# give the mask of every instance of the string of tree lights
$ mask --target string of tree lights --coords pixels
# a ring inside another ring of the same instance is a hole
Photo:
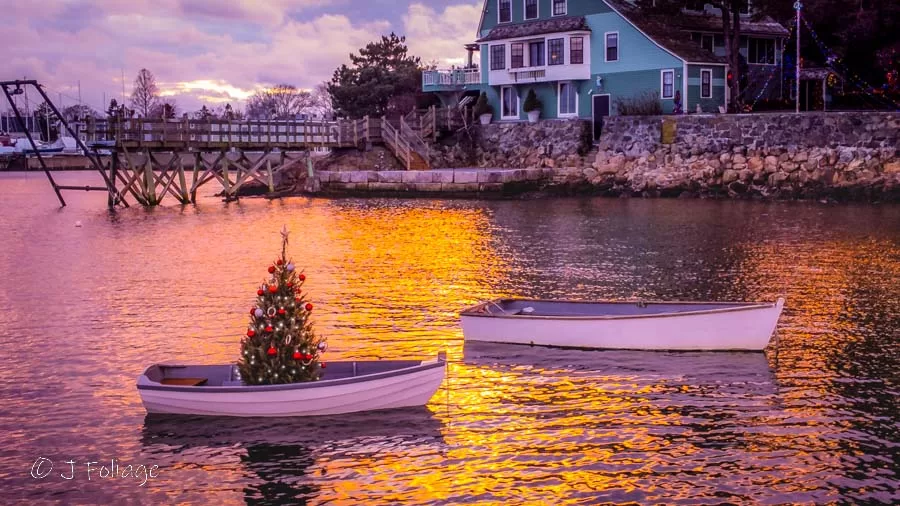
[[[872,98],[881,103],[886,103],[896,108],[900,109],[900,104],[885,94],[877,92],[877,88],[873,86],[845,65],[844,58],[831,48],[827,46],[809,23],[805,19],[801,19],[805,27],[818,47],[825,60],[826,65],[834,72],[839,75],[846,81],[848,81]],[[838,64],[841,68],[834,68]]]

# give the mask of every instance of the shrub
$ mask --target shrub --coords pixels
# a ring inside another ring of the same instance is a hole
[[[523,106],[523,108],[526,113],[541,109],[542,105],[540,101],[537,97],[534,89],[530,89]]]
[[[645,92],[630,98],[616,98],[615,103],[617,113],[624,116],[633,115],[659,115],[663,114],[662,107],[658,92]]]
[[[477,100],[473,111],[475,116],[478,117],[485,114],[493,114],[493,110],[492,106],[488,102],[486,92],[482,92]]]

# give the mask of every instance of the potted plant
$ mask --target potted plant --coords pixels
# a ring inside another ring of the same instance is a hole
[[[528,114],[529,123],[536,123],[540,116],[541,108],[542,104],[535,94],[534,89],[530,89],[523,106],[524,111]]]
[[[479,118],[482,125],[486,125],[490,123],[493,117],[493,108],[488,102],[486,92],[482,92],[479,97],[474,107],[474,114]]]

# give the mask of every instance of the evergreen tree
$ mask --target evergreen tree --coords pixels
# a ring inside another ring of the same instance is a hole
[[[316,337],[309,319],[313,308],[301,288],[306,279],[304,273],[298,273],[293,262],[286,257],[286,249],[288,242],[288,230],[282,228],[282,255],[267,269],[271,277],[258,289],[256,305],[250,311],[250,323],[246,337],[241,340],[241,355],[238,366],[241,377],[246,385],[266,385],[313,381],[319,380],[326,363],[320,361],[320,354],[326,350],[325,340]]]
[[[350,54],[351,65],[343,65],[334,71],[332,80],[327,86],[335,111],[340,115],[354,118],[385,115],[393,109],[402,114],[409,112],[401,109],[416,107],[415,103],[421,93],[421,63],[419,58],[409,55],[405,37],[391,33],[390,36],[382,36],[381,41],[370,43],[359,51],[359,55]],[[396,107],[391,107],[392,102],[397,103]]]

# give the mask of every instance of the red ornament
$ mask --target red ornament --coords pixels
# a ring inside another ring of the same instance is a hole
[[[293,283],[289,282],[286,285],[288,289],[293,288]]]
[[[273,274],[275,271],[276,270],[274,266],[270,266],[268,269],[268,272],[271,274]]]
[[[301,299],[300,297],[296,297],[295,299],[295,303],[299,304],[300,302],[301,304]]]
[[[296,360],[300,360],[302,359],[302,355],[299,351],[295,351],[293,354],[293,358]]]
[[[280,259],[278,260],[277,260],[276,264],[279,266],[283,265],[283,261]]]
[[[308,311],[312,311],[313,307],[314,306],[310,303],[307,303],[305,307],[306,310]]]
[[[276,293],[278,288],[274,285],[270,285],[268,289],[270,293]]]
[[[273,329],[271,325],[267,325],[265,328],[265,331],[269,333],[270,333],[274,330]]]
[[[277,354],[277,350],[273,347],[275,346],[270,346],[267,352],[267,353],[269,356],[273,356]]]
[[[250,313],[251,316],[255,315],[256,308],[251,308]]]
[[[301,273],[298,278],[299,278],[300,281],[305,281],[306,278],[304,274]]]
[[[283,308],[279,308],[277,312],[278,312],[278,314],[283,316],[284,315],[286,314],[286,310]]]
[[[321,362],[320,365],[321,368],[324,369],[326,368],[326,364],[325,362]]]
[[[247,336],[252,338],[253,337],[255,336],[255,332],[253,329],[249,329],[247,332]]]
[[[263,291],[265,290],[259,289],[257,292],[258,296],[263,296],[265,292]]]

